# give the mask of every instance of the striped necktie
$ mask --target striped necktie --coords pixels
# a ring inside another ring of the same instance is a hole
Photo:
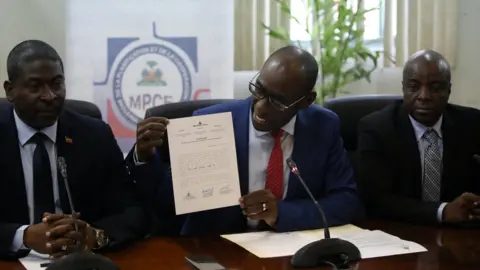
[[[424,166],[423,175],[423,189],[422,196],[423,200],[428,201],[440,201],[440,189],[442,173],[442,160],[440,151],[438,143],[438,135],[435,130],[431,129],[424,133],[424,135],[422,136],[426,143],[424,150],[424,158],[423,162]]]

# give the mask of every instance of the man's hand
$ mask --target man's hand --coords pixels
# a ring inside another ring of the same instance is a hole
[[[259,190],[244,196],[239,199],[240,205],[243,210],[244,215],[248,218],[252,220],[264,220],[270,227],[274,228],[278,217],[277,200],[273,194],[270,190]]]
[[[168,124],[168,119],[161,117],[151,117],[142,121],[137,125],[136,140],[136,148],[138,160],[142,162],[148,161],[155,153],[155,147],[160,146],[163,142],[163,138],[165,134],[166,128]]]
[[[470,193],[464,193],[452,202],[447,204],[444,210],[443,215],[443,220],[448,223],[454,223],[468,221],[476,220],[480,220],[480,196]]]
[[[47,233],[49,229],[48,224],[43,222],[41,223],[35,224],[28,226],[24,233],[24,237],[23,241],[25,246],[30,249],[35,251],[41,254],[51,254],[51,247],[47,243]]]
[[[49,253],[54,258],[60,257],[76,250],[77,249],[86,249],[90,250],[95,246],[96,242],[95,234],[93,228],[91,228],[89,224],[79,219],[80,215],[79,213],[75,213],[75,221],[71,215],[57,214],[50,214],[46,213],[44,217],[43,223],[47,224],[49,229],[46,233],[47,239],[47,245],[50,249]],[[78,227],[78,233],[75,229],[75,222]]]

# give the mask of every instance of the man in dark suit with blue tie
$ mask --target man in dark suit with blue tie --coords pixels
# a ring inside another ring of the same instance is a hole
[[[285,160],[290,157],[295,160],[308,186],[319,203],[324,208],[329,225],[342,225],[350,222],[359,215],[361,207],[357,195],[354,176],[343,145],[339,130],[339,118],[332,112],[312,104],[317,96],[314,90],[318,72],[318,66],[314,57],[307,52],[296,47],[288,46],[277,51],[267,60],[262,69],[248,85],[252,97],[242,100],[209,107],[196,111],[193,115],[201,115],[228,112],[232,113],[242,196],[239,200],[239,206],[200,212],[186,215],[180,234],[227,233],[240,232],[261,227],[272,229],[280,232],[321,228],[325,226],[314,204],[308,197],[300,182],[291,174]],[[152,117],[139,124],[136,145],[133,158],[137,164],[136,171],[146,174],[137,184],[153,202],[159,215],[174,214],[171,176],[160,169],[159,154],[154,147],[160,145],[168,124],[168,120],[160,117]]]
[[[365,117],[359,123],[358,155],[359,163],[359,182],[363,187],[368,212],[371,216],[425,224],[454,224],[480,220],[480,164],[476,157],[480,152],[480,110],[454,105],[448,103],[451,91],[451,76],[450,65],[442,55],[432,50],[422,50],[412,55],[405,65],[403,72],[403,100]]]
[[[123,157],[110,128],[102,121],[62,110],[66,93],[63,63],[56,51],[46,43],[36,40],[29,40],[16,45],[7,57],[8,80],[4,84],[7,98],[11,105],[0,108],[0,147],[2,154],[0,158],[0,258],[15,258],[27,255],[31,251],[58,257],[73,251],[78,242],[88,249],[99,249],[127,243],[144,236],[148,230],[148,219],[142,209],[137,206],[135,196],[131,192],[134,183],[130,180]],[[79,231],[74,230],[74,224],[65,186],[64,177],[68,178]]]

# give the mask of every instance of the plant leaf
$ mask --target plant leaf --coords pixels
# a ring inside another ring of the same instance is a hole
[[[291,40],[290,39],[288,35],[288,33],[285,29],[281,28],[274,29],[269,27],[265,24],[262,21],[262,27],[266,29],[267,31],[267,35],[268,35],[273,38],[274,38],[290,43]]]
[[[317,103],[322,104],[326,99],[335,97],[339,94],[349,94],[344,89],[347,85],[359,80],[371,81],[371,74],[377,67],[380,52],[371,52],[364,42],[364,29],[360,26],[364,20],[365,14],[379,8],[363,9],[359,4],[361,0],[357,0],[354,7],[350,0],[297,0],[304,2],[306,14],[305,23],[299,24],[304,18],[295,18],[289,5],[290,0],[276,0],[280,5],[280,9],[298,24],[307,26],[305,30],[311,40],[296,43],[302,48],[306,44],[311,45],[312,52],[319,66],[320,73],[318,82],[315,87],[317,94]],[[287,30],[280,28],[271,28],[261,23],[270,37],[291,43]]]

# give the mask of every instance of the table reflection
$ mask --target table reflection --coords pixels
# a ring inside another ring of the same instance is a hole
[[[439,249],[435,247],[435,250],[419,254],[416,265],[416,270],[439,270],[439,263],[440,265],[439,258]]]
[[[480,230],[466,230],[460,231],[452,229],[448,229],[439,231],[439,237],[440,241],[439,245],[441,246],[443,252],[450,252],[455,258],[459,263],[467,265],[470,264],[476,264],[480,263]]]

